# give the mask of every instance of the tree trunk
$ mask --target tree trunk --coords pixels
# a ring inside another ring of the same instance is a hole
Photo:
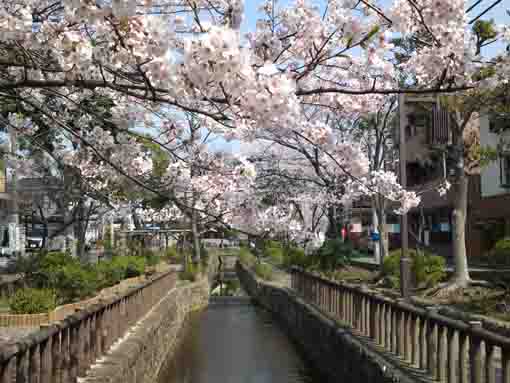
[[[373,201],[372,206],[372,226],[374,233],[380,233],[379,215],[378,214],[376,205],[375,201]],[[374,243],[373,242],[374,259],[377,264],[381,264],[381,240],[377,241],[373,241]]]
[[[465,231],[468,200],[468,187],[469,179],[462,169],[457,169],[461,173],[457,179],[457,183],[454,187],[455,193],[453,215],[453,250],[455,266],[454,281],[459,287],[466,287],[470,280],[467,259],[465,237]]]
[[[385,257],[389,255],[389,245],[388,234],[386,224],[386,214],[383,207],[377,209],[379,228],[380,242],[380,260],[379,258],[381,268],[382,270],[382,265]]]
[[[338,224],[336,206],[330,206],[328,209],[328,215],[327,213],[329,224],[329,226],[326,234],[327,238],[331,239],[335,239],[339,236],[338,229]]]
[[[199,262],[201,258],[201,254],[200,243],[198,227],[197,222],[197,213],[196,209],[193,209],[191,215],[191,226],[193,253],[193,260],[194,264]]]
[[[48,223],[41,206],[38,206],[39,213],[43,224],[43,230],[41,248],[45,250],[47,249],[48,241]]]

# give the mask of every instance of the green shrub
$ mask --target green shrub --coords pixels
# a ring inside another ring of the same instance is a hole
[[[204,268],[206,268],[208,265],[209,260],[210,256],[209,251],[203,246],[201,246],[200,255],[201,259],[200,260],[203,267]]]
[[[98,271],[99,287],[100,289],[112,286],[119,283],[124,277],[124,270],[119,268],[111,261],[101,261],[96,267],[97,273]]]
[[[250,268],[254,266],[257,261],[255,256],[247,249],[242,247],[239,251],[239,261],[244,265]]]
[[[168,263],[177,264],[178,264],[182,263],[184,255],[178,252],[176,246],[172,246],[168,248],[167,248],[165,252],[165,256],[167,260]]]
[[[446,262],[444,258],[430,253],[417,253],[416,250],[410,249],[406,255],[412,259],[412,274],[418,286],[423,286],[430,287],[436,284],[446,276]],[[398,287],[400,282],[400,266],[401,250],[393,250],[388,256],[384,258],[382,272],[386,276],[392,287]]]
[[[57,305],[55,291],[48,289],[25,288],[17,290],[15,294],[10,298],[9,303],[10,311],[14,314],[29,314],[46,313],[53,310]]]
[[[196,264],[192,262],[187,262],[187,263],[184,269],[179,275],[180,279],[183,280],[187,280],[193,282],[197,280],[200,274],[201,269],[200,264]]]
[[[270,259],[274,264],[279,265],[283,264],[284,262],[284,250],[280,247],[269,247],[264,249],[264,255]]]
[[[271,266],[267,264],[263,263],[257,263],[254,267],[254,269],[253,269],[257,276],[265,280],[272,280],[273,278],[273,271]]]
[[[130,278],[137,277],[145,273],[145,269],[146,263],[145,258],[134,256],[119,256],[111,258],[114,266],[124,271],[123,278]]]
[[[55,288],[59,302],[63,303],[67,303],[86,298],[92,296],[100,285],[99,277],[95,268],[87,267],[77,264],[69,264],[58,270],[55,274],[55,283],[53,287]]]
[[[137,277],[144,274],[146,265],[146,258],[135,256],[117,256],[108,261],[101,261],[96,267],[100,288],[109,287],[114,285],[127,278]]]
[[[290,267],[294,266],[299,267],[305,269],[311,266],[313,262],[312,258],[306,255],[304,249],[297,247],[290,247],[285,250],[284,264],[286,267]]]
[[[325,241],[320,249],[318,250],[316,258],[317,258],[319,268],[323,270],[332,270],[343,267],[350,263],[353,253],[353,249],[351,244],[344,242],[340,239],[330,239]]]
[[[496,242],[496,243],[491,253],[488,258],[489,263],[493,265],[505,265],[505,266],[510,264],[510,238],[505,238]]]
[[[150,266],[155,266],[159,264],[161,260],[159,256],[154,254],[146,256],[145,257],[145,261],[147,266],[152,267]]]
[[[282,244],[278,241],[269,240],[265,242],[264,247],[265,248],[274,248],[281,249],[283,248]]]

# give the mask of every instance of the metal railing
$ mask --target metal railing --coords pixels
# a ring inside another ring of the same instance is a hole
[[[90,366],[100,357],[105,354],[116,341],[123,336],[125,332],[141,318],[175,286],[177,275],[173,272],[167,272],[128,291],[119,296],[109,299],[77,312],[58,323],[50,325],[31,335],[15,343],[3,345],[0,349],[0,383],[24,383],[28,382],[49,383],[76,383],[79,377],[83,377]]]
[[[328,314],[351,327],[355,333],[369,338],[379,347],[399,357],[401,361],[415,368],[425,371],[433,380],[451,383],[494,383],[499,382],[510,383],[510,338],[483,329],[480,322],[472,322],[468,323],[443,316],[432,309],[419,308],[400,300],[395,300],[375,294],[364,287],[329,281],[295,268],[292,271],[291,287],[304,299]]]

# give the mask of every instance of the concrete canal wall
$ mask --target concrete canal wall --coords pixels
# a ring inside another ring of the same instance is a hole
[[[151,312],[116,345],[112,349],[106,356],[89,370],[86,378],[80,381],[86,383],[153,383],[157,381],[159,372],[164,362],[173,356],[179,346],[179,337],[187,314],[194,310],[203,308],[208,305],[209,289],[209,282],[206,277],[196,282],[182,282],[169,292]]]
[[[277,287],[258,279],[242,265],[237,264],[237,272],[243,289],[259,304],[274,314],[276,318],[286,329],[290,337],[297,343],[313,366],[318,369],[321,374],[331,382],[351,382],[355,383],[414,382],[421,381],[418,377],[408,374],[395,363],[352,334],[350,330],[326,316],[294,294],[290,289]]]

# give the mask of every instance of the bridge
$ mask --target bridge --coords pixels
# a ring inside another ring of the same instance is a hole
[[[2,345],[0,349],[0,383],[123,383],[242,382],[256,381],[267,382],[309,382],[338,381],[362,383],[367,382],[409,382],[510,383],[510,339],[478,323],[467,323],[413,306],[408,303],[383,297],[362,287],[343,283],[338,284],[296,269],[289,274],[281,271],[274,281],[262,281],[233,257],[212,258],[206,274],[194,282],[179,281],[175,270],[159,274],[148,281],[126,292],[83,309],[57,323],[53,323],[20,341]],[[233,297],[208,297],[214,284],[234,277],[239,279],[246,295]]]

